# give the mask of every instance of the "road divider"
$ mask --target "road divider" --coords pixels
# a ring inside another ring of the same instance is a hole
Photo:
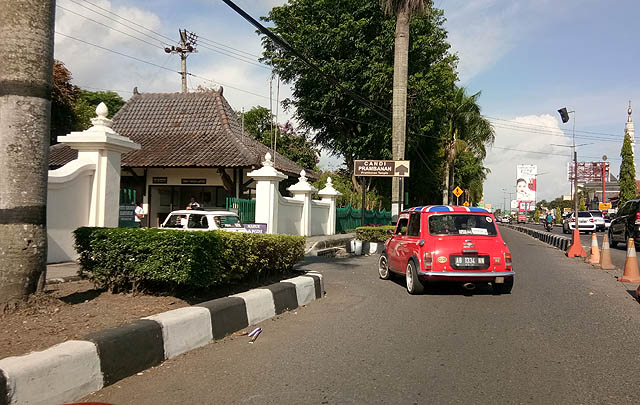
[[[499,224],[500,226],[504,226],[526,234],[540,240],[541,241],[557,248],[561,250],[566,251],[571,244],[571,239],[564,236],[558,235],[545,231],[541,231],[527,227],[516,225]]]
[[[176,309],[135,321],[129,324],[92,333],[86,336],[85,340],[64,342],[43,351],[0,359],[0,405],[17,404],[59,404],[76,400],[124,378],[158,365],[164,361],[284,312],[307,304],[324,296],[323,276],[319,273],[309,272],[302,275],[247,292],[202,303],[195,306]]]

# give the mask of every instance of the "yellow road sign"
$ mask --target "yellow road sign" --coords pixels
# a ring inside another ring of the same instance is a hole
[[[599,203],[599,210],[606,210],[611,209],[612,204],[610,203]]]
[[[463,191],[460,187],[456,187],[453,191],[453,193],[456,197],[460,197],[463,193]]]
[[[466,201],[462,204],[466,207],[468,207],[470,205],[468,201]]]

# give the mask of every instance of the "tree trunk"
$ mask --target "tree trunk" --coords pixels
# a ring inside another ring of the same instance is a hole
[[[0,308],[19,300],[24,300],[35,291],[39,277],[46,269],[47,236],[46,223],[47,175],[52,80],[55,0],[5,0],[0,10],[0,38],[6,46],[0,61],[0,181]]]
[[[407,87],[408,65],[409,34],[410,16],[408,11],[400,11],[397,16],[395,39],[394,58],[393,104],[392,141],[392,154],[394,160],[404,160],[405,156]],[[400,210],[401,202],[399,179],[398,177],[392,177],[392,216],[398,214]]]
[[[444,205],[448,205],[449,203],[449,174],[448,151],[445,155],[443,173],[443,179],[442,200],[442,204]]]

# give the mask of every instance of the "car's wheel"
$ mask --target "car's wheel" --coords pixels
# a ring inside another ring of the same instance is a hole
[[[613,236],[610,230],[609,232],[609,247],[611,248],[615,248],[617,246],[617,242],[613,240]]]
[[[415,263],[413,260],[410,260],[407,265],[406,272],[406,284],[408,292],[413,295],[422,293],[424,290],[424,286],[419,278],[417,274]]]
[[[509,277],[505,278],[504,283],[498,283],[492,282],[492,286],[494,293],[499,294],[510,294],[514,283],[514,277]]]
[[[382,253],[379,259],[378,267],[379,277],[384,280],[387,280],[391,278],[392,274],[393,273],[389,270],[388,263],[388,257],[385,251],[384,253]]]

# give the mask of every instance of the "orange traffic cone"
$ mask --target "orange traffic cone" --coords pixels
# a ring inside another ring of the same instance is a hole
[[[640,273],[638,267],[638,263],[636,253],[635,244],[633,238],[629,238],[627,246],[627,253],[623,277],[618,278],[618,281],[632,283],[640,283]]]
[[[588,262],[586,263],[598,265],[600,261],[600,253],[597,240],[597,237],[595,233],[592,233],[591,249],[589,258],[585,261]]]
[[[612,263],[611,259],[609,243],[608,235],[606,232],[603,239],[603,245],[601,250],[600,260],[599,264],[601,269],[606,270],[612,270],[616,268]]]
[[[573,233],[573,237],[572,244],[569,248],[567,252],[567,257],[586,257],[586,253],[581,245],[579,229],[575,228]]]

